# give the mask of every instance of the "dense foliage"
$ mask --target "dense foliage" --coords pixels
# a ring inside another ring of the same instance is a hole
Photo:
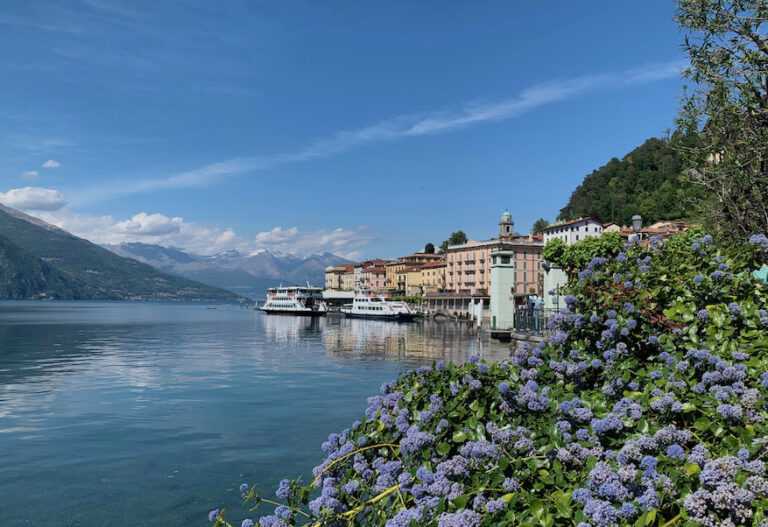
[[[531,234],[540,234],[550,225],[548,221],[543,218],[538,218],[534,223],[531,230]]]
[[[574,275],[596,257],[613,257],[624,249],[624,239],[617,233],[606,233],[600,236],[589,237],[577,243],[569,245],[559,238],[554,238],[547,243],[543,250],[543,256],[545,261],[562,269],[569,275]]]
[[[264,498],[245,482],[240,489],[251,510],[276,504],[273,512],[257,520],[263,527],[355,525],[398,527],[421,525],[442,527],[508,525],[536,526],[687,525],[767,525],[768,487],[764,459],[768,452],[768,319],[766,286],[754,280],[751,273],[768,255],[768,237],[754,235],[747,246],[725,250],[708,235],[689,233],[664,241],[652,240],[648,247],[631,244],[613,256],[594,256],[569,285],[568,309],[557,318],[553,334],[544,344],[517,346],[508,361],[490,364],[474,359],[463,365],[438,363],[406,374],[371,398],[364,418],[339,434],[331,434],[322,446],[326,456],[308,483],[284,480],[276,491],[277,499]],[[212,510],[209,519],[217,525],[229,525],[222,510]]]
[[[681,116],[681,128],[700,135],[702,140],[683,150],[691,181],[705,189],[707,215],[712,227],[723,233],[739,233],[744,236],[768,230],[768,81],[768,38],[766,24],[768,20],[768,0],[680,0],[677,20],[685,34],[685,47],[691,64],[685,73],[694,86],[685,99]]]
[[[677,133],[669,139],[651,138],[621,159],[613,158],[606,164],[585,177],[583,181],[573,192],[567,204],[560,211],[559,219],[566,220],[581,217],[595,217],[604,222],[611,222],[623,225],[629,225],[634,214],[641,214],[647,224],[662,220],[691,218],[696,217],[699,189],[683,176],[683,165],[679,149],[693,141]]]
[[[447,250],[448,246],[459,245],[467,243],[468,239],[466,234],[462,230],[458,230],[451,233],[451,234],[447,240],[444,240],[440,246],[441,251],[444,252]]]

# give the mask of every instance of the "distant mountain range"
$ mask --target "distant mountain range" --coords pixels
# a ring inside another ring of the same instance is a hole
[[[231,292],[158,270],[154,267],[129,258],[125,258],[36,218],[27,215],[17,210],[0,205],[0,299],[73,299],[232,302],[240,302],[242,298]]]
[[[251,298],[263,298],[266,288],[281,285],[298,284],[303,285],[308,282],[312,285],[319,286],[324,285],[324,269],[329,266],[350,263],[350,261],[328,252],[304,257],[277,254],[264,250],[249,254],[244,254],[235,250],[226,251],[212,256],[197,255],[180,249],[142,243],[124,243],[119,245],[110,245],[104,246],[118,255],[137,260],[165,272],[181,276],[213,286],[223,288]]]

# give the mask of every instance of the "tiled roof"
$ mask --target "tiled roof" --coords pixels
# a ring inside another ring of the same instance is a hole
[[[602,225],[601,222],[594,218],[590,217],[583,217],[577,219],[555,224],[551,225],[544,229],[544,232],[572,225],[581,223],[590,222],[597,223]]]

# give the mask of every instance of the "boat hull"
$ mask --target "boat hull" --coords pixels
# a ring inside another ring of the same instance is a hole
[[[259,308],[259,310],[267,314],[274,315],[285,315],[298,316],[319,317],[327,315],[325,311],[301,310],[275,309],[269,309]]]
[[[400,322],[410,322],[416,319],[416,314],[410,313],[382,314],[370,314],[356,313],[344,312],[344,315],[349,318],[379,320],[386,320]]]

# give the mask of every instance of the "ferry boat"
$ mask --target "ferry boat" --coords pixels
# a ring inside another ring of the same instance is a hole
[[[345,305],[340,309],[345,316],[353,318],[361,318],[400,321],[412,321],[418,314],[410,308],[406,302],[392,301],[387,300],[383,297],[370,295],[363,293],[357,293],[353,299],[353,303]]]
[[[322,288],[306,286],[307,287],[294,286],[289,287],[268,288],[266,301],[259,309],[269,314],[285,314],[315,316],[324,316],[327,312],[327,306],[323,299],[322,292]]]

